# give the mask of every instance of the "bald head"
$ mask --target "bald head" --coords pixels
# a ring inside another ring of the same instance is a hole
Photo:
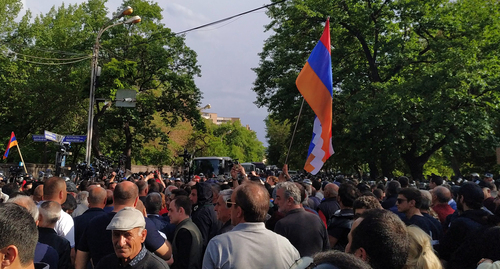
[[[43,193],[44,185],[38,185],[35,189],[33,195],[33,199],[35,202],[39,202],[43,200]]]
[[[105,188],[99,187],[95,186],[97,187],[89,188],[89,197],[88,195],[89,208],[104,208],[107,198],[107,193]]]
[[[433,189],[433,194],[436,198],[437,202],[442,204],[446,203],[447,204],[451,199],[451,191],[447,188],[442,186],[438,186]]]
[[[113,194],[114,198],[115,209],[119,206],[129,206],[134,207],[137,199],[139,195],[139,191],[137,185],[132,182],[129,181],[125,181],[120,183],[115,187]]]
[[[334,198],[338,196],[339,185],[332,183],[328,183],[324,188],[324,197],[327,198]]]
[[[60,203],[58,204],[62,204],[65,202],[67,195],[66,187],[66,183],[65,180],[59,177],[51,177],[45,181],[43,191],[43,200],[50,201],[54,201]]]

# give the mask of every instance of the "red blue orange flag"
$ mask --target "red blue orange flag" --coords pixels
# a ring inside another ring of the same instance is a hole
[[[11,137],[8,144],[5,152],[3,156],[3,159],[6,159],[8,157],[9,151],[11,148],[18,145],[15,135],[13,131],[11,134]]]
[[[312,174],[317,174],[325,162],[334,152],[332,144],[332,105],[333,83],[332,78],[331,55],[329,20],[327,20],[320,40],[313,50],[306,63],[296,80],[296,86],[316,115],[314,123],[312,140],[309,147],[308,154],[304,169]]]

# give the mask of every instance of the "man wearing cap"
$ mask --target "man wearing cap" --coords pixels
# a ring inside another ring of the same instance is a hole
[[[160,268],[170,268],[165,261],[152,254],[143,246],[147,233],[145,220],[143,214],[135,208],[129,207],[125,207],[116,214],[105,230],[112,230],[112,241],[115,253],[104,256],[97,265],[95,269],[125,268],[123,267],[132,268],[149,268],[153,269]]]
[[[112,237],[112,233],[106,229],[114,216],[122,209],[126,207],[135,207],[139,201],[138,196],[138,189],[137,185],[129,181],[125,181],[118,184],[114,191],[114,207],[113,212],[93,218],[84,232],[77,247],[77,251],[75,263],[75,269],[85,269],[88,262],[91,258],[93,265],[98,264],[99,260],[105,256],[113,253]],[[152,221],[148,219],[146,225],[148,232],[145,241],[145,247],[162,259],[167,260],[171,259],[171,249],[170,245],[158,232]],[[142,216],[143,220],[146,217]]]

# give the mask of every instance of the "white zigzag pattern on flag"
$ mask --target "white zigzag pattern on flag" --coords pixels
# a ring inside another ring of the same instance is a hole
[[[314,147],[311,153],[316,157],[309,163],[314,167],[314,170],[310,173],[314,175],[317,174],[324,164],[322,160],[325,155],[326,154],[322,148],[324,141],[321,137],[322,129],[321,123],[320,122],[318,118],[316,116],[314,123],[313,131],[314,135],[314,138],[312,142],[310,142],[314,144]]]

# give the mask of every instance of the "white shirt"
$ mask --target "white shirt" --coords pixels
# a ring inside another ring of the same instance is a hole
[[[61,211],[61,216],[57,223],[56,224],[54,229],[58,235],[64,237],[70,242],[71,248],[75,247],[74,232],[74,222],[72,217],[67,213],[62,210]]]

